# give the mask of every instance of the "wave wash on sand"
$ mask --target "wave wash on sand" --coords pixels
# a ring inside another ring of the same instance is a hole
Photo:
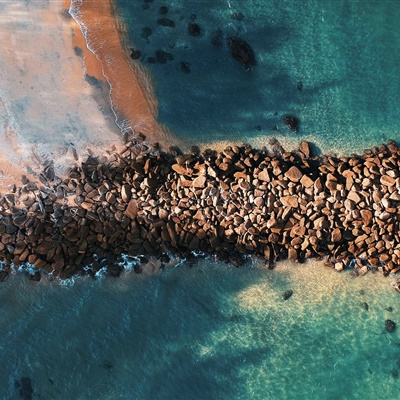
[[[102,72],[110,86],[110,97],[117,124],[123,133],[127,131],[141,132],[152,137],[154,141],[171,144],[169,131],[157,122],[157,101],[153,93],[151,82],[147,72],[143,70],[139,63],[127,58],[127,51],[124,47],[123,42],[122,26],[117,26],[117,19],[113,12],[111,0],[100,1],[94,0],[76,1],[72,0],[69,12],[78,24],[85,39],[87,48],[93,53],[101,64]]]

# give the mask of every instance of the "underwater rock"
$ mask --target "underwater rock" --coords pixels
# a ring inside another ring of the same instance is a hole
[[[293,294],[293,290],[290,289],[286,290],[283,294],[283,296],[282,294],[284,300],[288,300]]]
[[[174,59],[173,54],[166,52],[160,49],[158,49],[155,54],[157,63],[161,64],[165,64],[169,61],[171,61]]]
[[[212,45],[216,47],[221,47],[223,43],[223,33],[221,29],[217,29],[212,35],[211,40]]]
[[[228,45],[231,50],[231,54],[234,59],[238,61],[248,70],[257,65],[254,51],[248,42],[241,38],[237,37],[229,37],[227,40]]]
[[[302,91],[303,87],[303,83],[300,81],[298,81],[297,85],[297,89],[298,91]]]
[[[175,28],[175,23],[174,21],[167,18],[161,18],[157,20],[157,24],[161,26],[173,28]]]
[[[6,271],[0,271],[0,282],[4,282],[8,277],[8,272]]]
[[[191,71],[190,65],[191,64],[186,61],[181,61],[179,64],[181,71],[185,74],[189,75]]]
[[[19,388],[19,393],[20,397],[24,400],[32,400],[33,392],[32,383],[30,378],[28,377],[22,377],[20,381],[15,381],[15,386]]]
[[[292,115],[285,115],[283,118],[283,122],[293,131],[298,132],[300,122],[298,118]]]
[[[135,60],[140,59],[140,58],[142,54],[140,50],[136,50],[132,48],[131,49],[131,53],[130,55],[131,59]]]
[[[143,38],[147,38],[151,36],[152,32],[151,28],[147,27],[144,27],[142,30],[141,34],[139,35]]]
[[[231,18],[238,21],[242,21],[244,18],[244,17],[243,13],[239,12],[234,12],[231,16]]]
[[[188,31],[189,35],[196,37],[200,36],[202,32],[201,27],[196,23],[192,21],[188,23]]]
[[[385,322],[385,328],[387,332],[391,333],[395,331],[396,327],[396,323],[393,321],[389,319],[388,318]]]
[[[160,14],[162,15],[166,15],[168,12],[169,11],[167,6],[163,5],[164,6],[160,6],[159,11]]]

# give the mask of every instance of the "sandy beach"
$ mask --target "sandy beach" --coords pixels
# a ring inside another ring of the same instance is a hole
[[[74,34],[74,21],[64,8],[66,4],[63,0],[48,2],[47,6],[40,2],[26,2],[18,0],[11,2],[3,3],[2,16],[0,23],[0,41],[2,49],[0,64],[0,137],[2,141],[0,172],[0,186],[3,193],[12,183],[20,184],[22,173],[32,178],[40,172],[46,164],[53,161],[59,176],[77,161],[73,157],[74,148],[80,159],[85,158],[90,151],[99,153],[121,143],[121,134],[114,122],[115,118],[110,107],[108,85],[101,82],[102,77],[101,68],[88,58],[88,54],[84,54],[87,66],[84,66],[81,52],[77,48],[80,44],[78,35]],[[97,79],[88,79],[89,74]]]
[[[91,0],[86,0],[82,2],[71,2],[70,13],[78,23],[85,36],[87,45],[101,63],[102,73],[109,83],[111,88],[111,98],[118,125],[122,131],[133,130],[136,134],[141,133],[145,134],[150,142],[158,142],[165,147],[173,144],[169,133],[166,127],[160,125],[157,121],[157,101],[153,93],[151,78],[139,63],[129,59],[127,52],[123,45],[120,31],[113,14],[112,2],[108,0],[99,1]],[[80,39],[75,41],[77,46],[82,47],[82,42]]]

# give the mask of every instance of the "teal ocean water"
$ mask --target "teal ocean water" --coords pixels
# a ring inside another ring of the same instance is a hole
[[[119,278],[81,278],[61,284],[44,279],[39,283],[29,281],[24,273],[15,274],[0,286],[0,399],[146,399],[150,400],[195,399],[399,399],[398,378],[400,370],[400,331],[385,332],[385,319],[400,323],[400,296],[389,286],[394,277],[385,278],[369,272],[365,277],[352,278],[350,272],[337,273],[311,262],[305,264],[281,263],[271,272],[251,258],[241,270],[206,259],[191,267],[185,263],[153,274],[127,272]],[[181,139],[190,144],[216,145],[236,141],[264,145],[272,136],[293,147],[304,139],[313,141],[325,152],[351,153],[390,139],[400,140],[398,119],[400,40],[400,8],[395,1],[264,1],[258,0],[146,1],[116,0],[116,12],[127,29],[126,45],[141,52],[139,57],[153,75],[159,106],[159,119]],[[232,58],[226,45],[227,36],[240,36],[252,45],[258,64],[248,72]],[[297,135],[282,125],[281,117],[287,113],[297,115],[302,124]],[[187,26],[191,19],[201,27],[201,36],[188,36]],[[174,20],[175,29],[157,24],[159,18]],[[293,295],[285,301],[282,293],[293,289]],[[160,14],[160,6],[168,6],[168,13]]]
[[[0,297],[1,311],[0,316],[1,352],[0,399],[19,399],[19,389],[14,382],[25,376],[31,379],[34,399],[323,399],[397,399],[400,364],[400,332],[385,333],[385,319],[398,320],[400,310],[399,295],[388,287],[389,280],[373,274],[354,279],[347,273],[338,274],[331,270],[310,264],[301,266],[280,264],[273,272],[249,262],[245,268],[238,269],[204,260],[191,269],[186,265],[168,269],[155,276],[136,275],[132,272],[117,279],[79,279],[71,286],[42,282],[38,284],[30,281],[23,274],[14,276],[1,286]],[[289,288],[293,290],[293,296],[285,302],[281,294]]]
[[[297,143],[300,137],[314,141],[326,152],[355,152],[391,139],[400,139],[397,112],[399,87],[400,9],[396,1],[369,1],[315,0],[301,1],[221,0],[132,2],[128,0],[117,0],[116,7],[126,24],[128,33],[127,45],[141,52],[140,60],[149,68],[154,77],[159,105],[159,117],[174,133],[193,144],[215,141],[246,141],[261,146],[267,142],[266,138],[275,137],[291,146]],[[248,71],[232,58],[225,39],[231,36],[241,37],[251,45],[256,55],[257,66]],[[300,133],[297,137],[282,125],[281,116],[294,113],[301,121]],[[159,50],[170,53],[174,59],[162,63],[151,63]],[[201,27],[201,35],[194,37],[188,34],[188,25],[191,19]],[[161,26],[156,22],[161,18],[167,18],[174,22],[175,28]],[[190,65],[190,74],[181,71],[181,61]],[[160,6],[167,6],[168,14],[160,15]],[[303,83],[301,92],[297,87],[299,82]]]

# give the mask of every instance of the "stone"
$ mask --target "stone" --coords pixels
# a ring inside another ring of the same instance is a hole
[[[292,115],[285,115],[282,119],[285,125],[287,125],[290,129],[291,131],[298,132],[299,128],[300,122],[298,118]]]
[[[202,176],[196,177],[193,181],[192,185],[196,188],[204,188],[207,180],[205,176],[203,174]]]
[[[202,32],[201,28],[196,22],[190,21],[188,25],[188,32],[190,36],[196,37],[201,36]]]
[[[283,300],[288,300],[293,294],[293,290],[289,289],[285,291],[282,296],[283,296]]]
[[[369,210],[364,209],[360,211],[361,216],[363,220],[364,226],[368,226],[371,224],[373,217],[373,213]]]
[[[284,196],[280,198],[282,205],[286,206],[284,207],[288,207],[297,208],[298,206],[298,200],[297,196]]]
[[[189,62],[185,61],[181,61],[179,64],[180,68],[181,71],[186,74],[190,74],[191,72],[191,67]]]
[[[254,51],[250,45],[244,39],[237,37],[230,37],[227,39],[227,43],[231,51],[231,54],[234,59],[238,61],[248,70],[252,68],[257,65]]]
[[[395,185],[396,181],[393,177],[386,175],[382,175],[380,178],[380,182],[382,185],[390,187]]]
[[[300,182],[304,187],[308,188],[312,186],[313,186],[314,182],[309,176],[305,175],[304,174],[300,180]]]
[[[155,53],[155,57],[158,64],[165,64],[169,61],[171,61],[174,59],[173,54],[160,49],[157,49]]]
[[[267,182],[270,182],[271,180],[270,176],[267,169],[265,169],[259,173],[257,177],[259,180]]]
[[[291,166],[287,172],[286,170],[285,177],[288,178],[290,181],[295,182],[299,182],[302,177],[303,177],[303,173],[295,166]]]
[[[340,229],[339,228],[335,228],[332,232],[331,237],[331,241],[334,243],[341,241],[342,237],[342,234]]]
[[[308,158],[311,154],[310,146],[308,142],[306,141],[302,141],[299,146],[299,149],[304,156]]]
[[[157,24],[164,27],[175,28],[175,23],[174,21],[164,17],[157,20]]]
[[[1,271],[0,272],[0,282],[4,282],[8,277],[8,272],[3,270]]]
[[[132,219],[132,220],[136,218],[138,211],[139,210],[137,200],[133,199],[131,199],[125,211],[125,215]]]
[[[143,38],[147,38],[151,36],[152,32],[151,28],[145,27],[143,27],[140,36]]]
[[[390,333],[393,333],[395,331],[396,327],[396,323],[393,321],[389,319],[388,318],[385,322],[385,330]]]

